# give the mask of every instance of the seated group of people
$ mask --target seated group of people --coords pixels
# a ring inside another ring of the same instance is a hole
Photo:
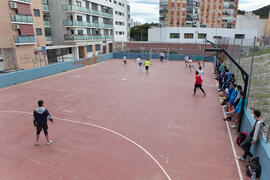
[[[223,119],[226,121],[230,120],[234,120],[234,124],[230,127],[235,128],[238,126],[238,125],[240,117],[241,107],[242,107],[243,95],[242,86],[236,83],[235,79],[234,74],[231,73],[225,64],[220,61],[216,64],[215,74],[216,72],[216,78],[219,82],[219,91],[224,98],[222,105],[225,106],[225,109],[227,117]],[[246,104],[247,100],[246,99],[244,108],[246,108]]]
[[[216,76],[216,80],[220,81],[219,82],[219,91],[221,92],[221,96],[224,96],[224,100],[221,104],[225,106],[226,116],[228,116],[224,118],[225,121],[229,120],[233,120],[236,122],[230,127],[234,128],[238,127],[238,124],[240,120],[240,115],[243,99],[243,95],[242,86],[237,84],[234,77],[234,74],[231,73],[227,67],[226,64],[219,60],[216,65],[215,72]],[[253,157],[253,155],[250,151],[251,146],[252,144],[256,144],[260,138],[261,134],[263,134],[263,129],[265,125],[264,121],[261,117],[261,113],[259,110],[255,109],[254,111],[253,109],[253,116],[255,120],[255,123],[252,128],[248,135],[247,139],[244,140],[240,145],[243,149],[245,153],[241,156],[237,157],[237,159],[245,161],[247,160],[247,157]],[[244,108],[246,108],[246,104],[247,100],[246,98],[244,105]]]

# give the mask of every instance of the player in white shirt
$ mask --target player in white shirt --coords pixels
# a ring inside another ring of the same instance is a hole
[[[127,63],[126,56],[124,56],[123,58],[123,62],[126,66]]]
[[[198,71],[201,77],[202,82],[203,80],[204,71],[203,71],[201,66],[199,66],[199,70]]]
[[[190,56],[188,62],[190,71],[191,73],[193,66],[192,59],[191,60]]]
[[[137,62],[141,70],[141,67],[143,64],[140,57],[138,57],[137,59],[136,57],[136,62]]]
[[[184,60],[186,68],[188,67],[188,63],[189,57],[187,56],[185,56]]]

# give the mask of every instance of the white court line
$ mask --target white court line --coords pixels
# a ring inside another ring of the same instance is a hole
[[[64,111],[62,112],[73,113],[73,111],[66,110],[62,110]]]
[[[226,125],[230,139],[231,144],[233,152],[234,157],[238,171],[239,176],[240,180],[243,180],[243,176],[241,170],[238,159],[237,158],[236,149],[235,151],[234,140],[233,142],[232,137],[229,125],[227,121],[226,120]],[[225,111],[223,107],[221,107],[223,111],[224,117],[225,119],[226,117]],[[217,82],[216,85],[218,86]],[[221,97],[220,100],[221,102]]]
[[[79,121],[75,121],[63,118],[53,117],[54,118],[63,121],[70,122],[72,123],[85,125],[95,127],[99,129],[101,129],[110,132],[123,138],[131,143],[135,145],[140,149],[146,153],[159,167],[167,178],[168,180],[172,180],[171,179],[168,174],[159,162],[143,147],[134,141],[123,135],[113,130],[97,125],[90,123],[83,122]],[[6,110],[8,111],[0,111],[0,113],[20,113],[25,114],[32,115],[32,113],[20,111],[12,111]]]
[[[237,158],[236,149],[235,151],[234,140],[233,142],[232,137],[229,125],[227,121],[226,120],[226,124],[230,139],[233,151],[234,157],[238,171],[240,180],[243,180],[243,178],[241,170],[238,159]],[[225,118],[226,116],[225,111],[223,107],[222,108],[224,115]]]

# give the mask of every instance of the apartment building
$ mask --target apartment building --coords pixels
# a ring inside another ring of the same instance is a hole
[[[45,54],[38,50],[46,46],[46,39],[45,37],[42,4],[41,0],[0,0],[0,18],[1,16],[0,23],[0,46],[3,58],[4,70],[21,69],[26,69],[36,67],[47,64],[47,59]]]
[[[51,18],[49,8],[49,4],[48,0],[41,0],[42,2],[43,19],[44,21],[44,29],[46,41],[46,45],[50,45],[52,44],[52,40],[51,25]]]
[[[167,27],[192,27],[213,28],[235,28],[238,6],[238,0],[160,0],[160,25]]]
[[[52,20],[51,23],[51,32],[53,45],[62,46],[69,46],[73,55],[73,59],[87,58],[97,54],[113,52],[113,42],[125,42],[128,40],[129,10],[128,1],[124,0],[56,0],[48,0],[50,15]]]

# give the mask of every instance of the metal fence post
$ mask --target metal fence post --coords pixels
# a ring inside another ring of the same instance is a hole
[[[206,45],[207,41],[205,37],[204,41],[205,41],[203,55],[203,69],[205,65],[205,53]]]
[[[270,135],[270,123],[268,126],[267,136],[266,141],[267,139],[267,143],[269,143]]]
[[[241,58],[241,54],[243,45],[243,39],[242,37],[240,51],[239,59],[238,62],[240,66],[241,64],[241,60],[240,62]],[[239,72],[239,70],[237,70],[237,73],[236,80],[238,80]]]
[[[256,36],[254,39],[252,53],[252,58],[250,72],[250,76],[248,86],[248,90],[247,97],[249,97],[250,91],[250,87],[252,78],[252,74],[254,61],[254,54],[255,50]],[[247,104],[248,106],[248,102],[247,100]]]

